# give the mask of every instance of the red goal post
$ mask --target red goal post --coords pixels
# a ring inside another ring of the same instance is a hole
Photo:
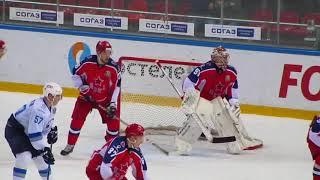
[[[148,129],[170,130],[174,130],[182,126],[182,124],[186,119],[185,115],[179,110],[181,100],[180,98],[156,62],[160,63],[167,75],[172,81],[175,87],[182,93],[182,85],[184,80],[193,69],[202,64],[200,63],[191,61],[191,62],[172,60],[157,59],[136,57],[122,57],[118,60],[121,67],[121,74],[122,82],[121,80],[120,107],[120,116],[121,120],[128,124],[134,122],[139,123]]]

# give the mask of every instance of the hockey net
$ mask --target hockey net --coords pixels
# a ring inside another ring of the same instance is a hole
[[[156,62],[160,63],[167,75],[172,81],[175,87],[182,93],[182,85],[184,80],[187,76],[195,67],[200,65],[200,63],[192,62],[186,62],[171,60],[164,60],[133,57],[121,57],[119,60],[122,72],[120,112],[120,116],[122,124],[139,123],[147,129],[147,134],[173,134],[186,120],[186,116],[179,110],[181,102],[181,99],[164,74]]]

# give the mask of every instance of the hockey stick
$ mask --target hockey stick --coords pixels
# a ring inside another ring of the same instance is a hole
[[[166,78],[170,83],[172,87],[173,87],[175,91],[179,96],[182,100],[183,97],[183,94],[178,90],[174,84],[171,79],[165,71],[163,67],[157,59],[155,62],[158,66]]]
[[[48,164],[48,169],[47,176],[47,180],[49,180],[49,178],[51,170],[50,164]],[[50,144],[50,149],[52,153],[52,144]]]

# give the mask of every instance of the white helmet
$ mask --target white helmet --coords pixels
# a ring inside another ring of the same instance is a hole
[[[56,83],[52,82],[49,82],[45,84],[43,88],[43,95],[46,97],[48,97],[49,93],[50,94],[54,96],[58,95],[62,95],[62,90],[61,86]]]

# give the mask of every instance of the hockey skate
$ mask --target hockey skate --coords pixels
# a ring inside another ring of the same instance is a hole
[[[71,151],[72,153],[75,145],[71,145],[67,144],[65,148],[59,153],[64,156],[65,156],[71,153]]]

